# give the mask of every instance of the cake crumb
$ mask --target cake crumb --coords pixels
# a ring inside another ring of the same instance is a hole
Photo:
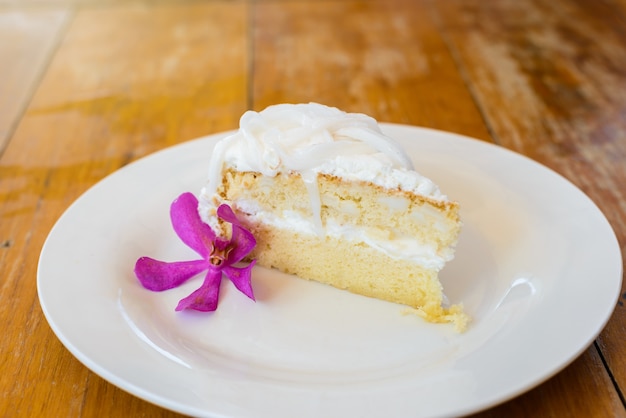
[[[432,323],[452,323],[456,332],[461,333],[465,332],[470,321],[470,317],[463,312],[463,304],[456,304],[447,309],[442,308],[438,314],[429,313],[424,310],[419,308],[407,307],[401,313],[404,315],[414,314]]]

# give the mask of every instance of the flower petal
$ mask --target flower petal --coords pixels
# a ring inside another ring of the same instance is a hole
[[[251,299],[255,300],[251,283],[251,271],[257,260],[253,260],[250,264],[243,268],[239,268],[231,266],[227,266],[223,268],[223,271],[226,275],[233,283],[235,287]]]
[[[201,219],[198,212],[198,199],[191,193],[187,192],[180,195],[171,205],[170,214],[172,225],[176,233],[183,242],[203,257],[207,258],[216,235],[212,229],[205,223]]]
[[[173,288],[178,286],[190,278],[207,269],[208,265],[207,260],[201,260],[177,262],[170,263],[157,260],[147,257],[142,257],[137,260],[134,271],[136,276],[144,287],[150,290],[157,291],[161,291]]]
[[[233,248],[228,257],[228,265],[233,264],[240,261],[252,251],[256,244],[256,241],[252,233],[245,228],[243,226],[229,206],[225,204],[223,204],[218,207],[217,212],[218,217],[232,224],[232,234],[230,243]]]
[[[179,301],[176,311],[179,311],[185,309],[189,309],[207,312],[216,310],[218,305],[219,293],[222,276],[221,270],[210,268],[201,287],[196,290],[188,296]]]

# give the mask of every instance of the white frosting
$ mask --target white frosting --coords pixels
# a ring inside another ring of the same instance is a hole
[[[283,104],[271,106],[260,112],[248,111],[241,118],[239,131],[216,144],[210,163],[208,184],[203,191],[203,196],[209,199],[213,196],[220,180],[220,174],[224,165],[232,167],[239,171],[255,171],[271,177],[280,172],[300,172],[305,179],[311,179],[313,174],[322,173],[334,175],[343,179],[368,181],[389,189],[401,189],[421,194],[437,200],[447,199],[433,182],[414,171],[410,159],[394,141],[383,134],[375,120],[364,114],[344,112],[338,109],[314,103],[304,104]]]
[[[388,189],[399,189],[421,194],[436,200],[447,200],[433,182],[414,171],[410,159],[395,142],[383,134],[375,120],[363,114],[346,113],[337,109],[313,103],[296,105],[286,104],[271,106],[260,112],[248,111],[241,117],[239,130],[216,144],[210,163],[208,183],[202,191],[199,210],[202,218],[214,228],[218,227],[215,217],[209,215],[219,200],[216,191],[224,166],[232,167],[237,170],[258,172],[273,178],[279,173],[299,172],[307,186],[313,217],[307,220],[285,213],[282,218],[260,211],[257,207],[243,208],[247,204],[241,201],[236,202],[237,206],[253,216],[254,220],[269,223],[284,228],[290,228],[305,233],[324,234],[354,241],[363,242],[384,252],[392,257],[412,260],[429,268],[440,269],[453,254],[437,254],[435,249],[429,246],[416,244],[413,237],[395,237],[391,239],[370,236],[366,229],[352,226],[341,226],[331,221],[322,226],[320,214],[320,198],[316,180],[318,173],[330,174],[351,181],[367,181]],[[390,210],[401,210],[409,204],[401,198],[388,198],[380,203],[389,205]]]

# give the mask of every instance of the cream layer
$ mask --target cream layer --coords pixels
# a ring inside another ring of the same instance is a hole
[[[360,227],[353,225],[342,225],[332,219],[327,219],[322,231],[323,235],[354,243],[363,243],[385,254],[393,259],[408,260],[426,269],[438,271],[442,269],[446,262],[451,260],[454,255],[453,249],[448,248],[443,251],[438,252],[435,246],[427,243],[420,243],[414,237],[392,231]],[[256,202],[244,200],[238,200],[229,203],[246,217],[247,222],[270,225],[275,228],[285,229],[307,235],[320,235],[320,229],[313,217],[303,217],[299,212],[291,211],[284,211],[280,214],[264,211],[257,206]]]

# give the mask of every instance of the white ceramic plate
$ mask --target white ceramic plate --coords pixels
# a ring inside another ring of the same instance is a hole
[[[132,274],[136,258],[145,255],[169,261],[190,259],[196,255],[176,238],[169,223],[169,204],[184,191],[198,192],[203,185],[212,146],[224,133],[185,143],[148,156],[107,177],[79,198],[56,223],[45,244],[39,261],[38,286],[40,301],[51,327],[69,351],[94,372],[128,392],[166,408],[191,415],[217,417],[320,417],[439,416],[471,413],[505,401],[539,384],[566,366],[591,344],[607,321],[615,305],[621,285],[621,254],[614,234],[605,217],[585,195],[565,179],[537,163],[504,149],[457,135],[401,125],[382,124],[384,130],[404,146],[420,172],[437,182],[444,192],[461,203],[464,227],[455,259],[441,273],[445,290],[452,303],[463,302],[473,321],[467,332],[457,335],[449,325],[430,325],[414,315],[404,315],[400,306],[355,295],[256,267],[252,281],[258,301],[252,302],[224,280],[219,308],[215,313],[174,312],[177,301],[199,286],[200,276],[182,287],[157,294],[142,288]]]

